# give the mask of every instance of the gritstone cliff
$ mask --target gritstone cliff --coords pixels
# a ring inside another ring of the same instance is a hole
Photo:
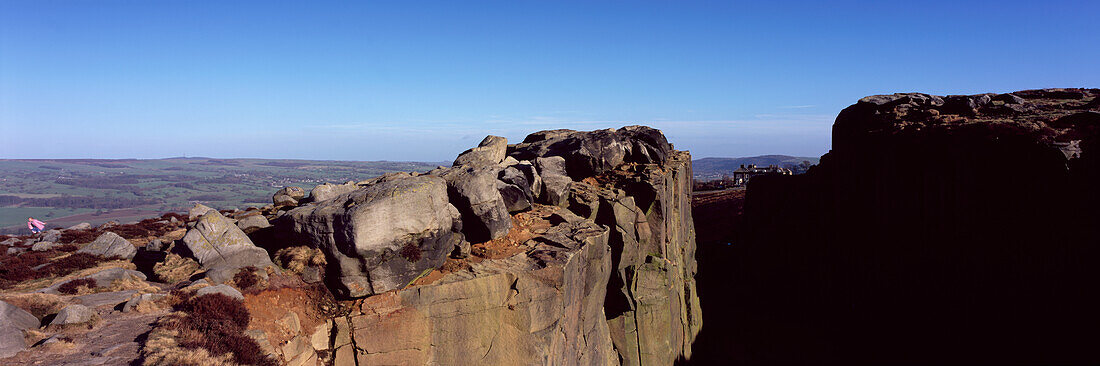
[[[757,344],[787,344],[800,352],[755,354],[744,361],[751,363],[847,362],[880,364],[977,363],[1071,363],[1095,361],[1100,302],[1092,289],[1100,271],[1100,232],[1097,194],[1100,181],[1100,89],[1047,89],[1011,93],[945,97],[914,93],[866,97],[838,114],[833,130],[833,148],[818,165],[802,176],[754,178],[747,189],[738,264],[730,275],[754,285],[729,292],[728,297],[742,299],[739,310],[751,315],[740,332],[756,335]]]
[[[288,210],[274,221],[278,238],[318,248],[325,254],[324,281],[337,295],[356,300],[350,313],[333,321],[345,330],[344,341],[333,342],[336,364],[430,364],[669,365],[679,358],[690,357],[692,340],[702,325],[694,278],[696,272],[694,232],[690,207],[691,161],[688,153],[674,150],[659,131],[639,125],[619,129],[585,132],[558,130],[533,133],[520,143],[509,145],[503,137],[489,136],[479,146],[461,154],[452,166],[423,174],[399,173],[347,185],[348,189],[313,202],[282,199]]]

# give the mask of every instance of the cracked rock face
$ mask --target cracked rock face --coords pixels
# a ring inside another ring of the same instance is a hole
[[[305,205],[290,211],[281,219],[281,226],[290,230],[293,237],[323,250],[328,261],[327,277],[330,287],[341,296],[362,297],[403,287],[424,272],[442,265],[446,257],[462,239],[460,213],[448,200],[447,183],[441,177],[396,175],[328,200]]]
[[[361,307],[334,324],[348,323],[350,330],[337,332],[333,352],[336,364],[448,364],[667,365],[682,357],[690,357],[690,345],[702,325],[695,285],[694,234],[690,210],[691,171],[689,154],[672,150],[658,130],[635,126],[614,130],[583,132],[560,130],[534,133],[521,144],[508,146],[509,155],[502,159],[495,157],[481,165],[469,164],[430,172],[445,177],[452,187],[464,182],[470,190],[482,188],[478,196],[450,190],[450,202],[470,195],[504,200],[500,215],[475,212],[460,215],[462,225],[486,225],[488,219],[514,226],[502,236],[474,239],[473,258],[454,261],[408,287],[362,299]],[[416,201],[409,201],[404,210],[419,212]],[[298,222],[320,222],[332,219],[307,219],[299,215]],[[480,169],[493,174],[470,174]],[[308,206],[296,210],[317,210]]]

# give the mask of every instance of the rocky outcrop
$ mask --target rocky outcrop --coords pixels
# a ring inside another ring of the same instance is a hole
[[[342,296],[359,297],[401,288],[426,271],[440,266],[446,257],[462,239],[460,214],[448,201],[447,182],[440,177],[404,175],[377,181],[362,188],[331,199],[303,206],[290,211],[279,221],[282,228],[289,231],[289,235],[324,251],[328,263],[327,278],[335,291]]]
[[[729,276],[753,285],[728,294],[753,321],[741,323],[746,334],[757,334],[759,344],[787,343],[801,354],[776,354],[754,363],[903,363],[1087,363],[1095,361],[1099,299],[1089,291],[1100,272],[1100,236],[1097,186],[1100,181],[1100,121],[1097,106],[1100,89],[1047,89],[1011,93],[945,97],[914,93],[867,97],[842,111],[834,124],[832,149],[807,175],[753,179],[747,190],[741,250]],[[786,329],[781,335],[768,331]]]
[[[478,207],[477,200],[461,201],[469,197],[486,197],[504,211],[500,215],[479,211],[463,212],[453,226],[486,225],[489,218],[508,225],[510,230],[473,240],[471,259],[451,259],[428,266],[410,286],[396,280],[393,292],[361,291],[369,296],[349,315],[335,319],[329,344],[336,364],[442,364],[667,365],[691,355],[691,344],[702,324],[695,284],[695,249],[690,208],[691,171],[689,154],[672,150],[659,131],[637,126],[614,130],[583,132],[561,130],[535,133],[521,144],[508,146],[508,157],[463,159],[459,166],[431,171],[428,176],[400,179],[395,182],[440,179],[452,189],[431,195],[435,199],[396,199],[376,192],[405,192],[376,183],[332,201],[331,206],[308,204],[292,211],[277,226],[293,224],[297,234],[307,234],[333,259],[342,247],[328,243],[340,237],[344,246],[367,244],[369,238],[340,236],[358,230],[329,226],[331,222],[348,223],[356,220],[342,218],[358,207],[401,205],[403,212],[415,213],[438,201]],[[364,216],[361,221],[394,233],[393,212],[385,221]],[[361,258],[348,258],[351,264],[398,262],[391,258],[367,262]],[[457,189],[460,182],[480,191],[473,194]],[[396,238],[377,241],[392,249]],[[568,153],[568,147],[585,150],[580,153]],[[364,196],[358,202],[346,201],[356,195]],[[431,212],[446,212],[436,206]]]

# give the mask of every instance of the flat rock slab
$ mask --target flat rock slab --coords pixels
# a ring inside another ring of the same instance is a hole
[[[128,290],[124,291],[98,293],[73,297],[72,301],[76,302],[83,305],[94,308],[107,305],[114,306],[126,302],[139,291],[134,290]]]
[[[138,271],[121,268],[109,268],[81,278],[89,278],[96,281],[96,287],[109,287],[115,280],[134,279],[144,281],[148,277],[143,273]],[[56,283],[48,287],[38,291],[43,293],[58,294],[57,289],[69,280]]]
[[[240,300],[243,300],[244,298],[243,294],[238,290],[230,286],[223,284],[218,285],[206,287],[200,289],[196,291],[196,296],[201,296],[211,294],[221,294],[233,298]]]

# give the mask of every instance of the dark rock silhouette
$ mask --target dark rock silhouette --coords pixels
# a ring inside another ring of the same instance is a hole
[[[1095,347],[1100,339],[1100,299],[1093,288],[1100,271],[1100,236],[1098,194],[1100,121],[1095,111],[1100,89],[1023,90],[1012,94],[938,97],[919,93],[868,97],[839,113],[833,131],[833,149],[805,175],[754,178],[747,189],[743,224],[729,249],[706,248],[724,256],[729,283],[720,296],[707,297],[708,284],[701,280],[704,307],[732,303],[726,319],[706,322],[733,324],[724,362],[755,364],[1037,364],[1094,363],[1100,359]],[[718,354],[697,349],[697,361],[715,360]],[[705,327],[699,345],[709,336]]]

